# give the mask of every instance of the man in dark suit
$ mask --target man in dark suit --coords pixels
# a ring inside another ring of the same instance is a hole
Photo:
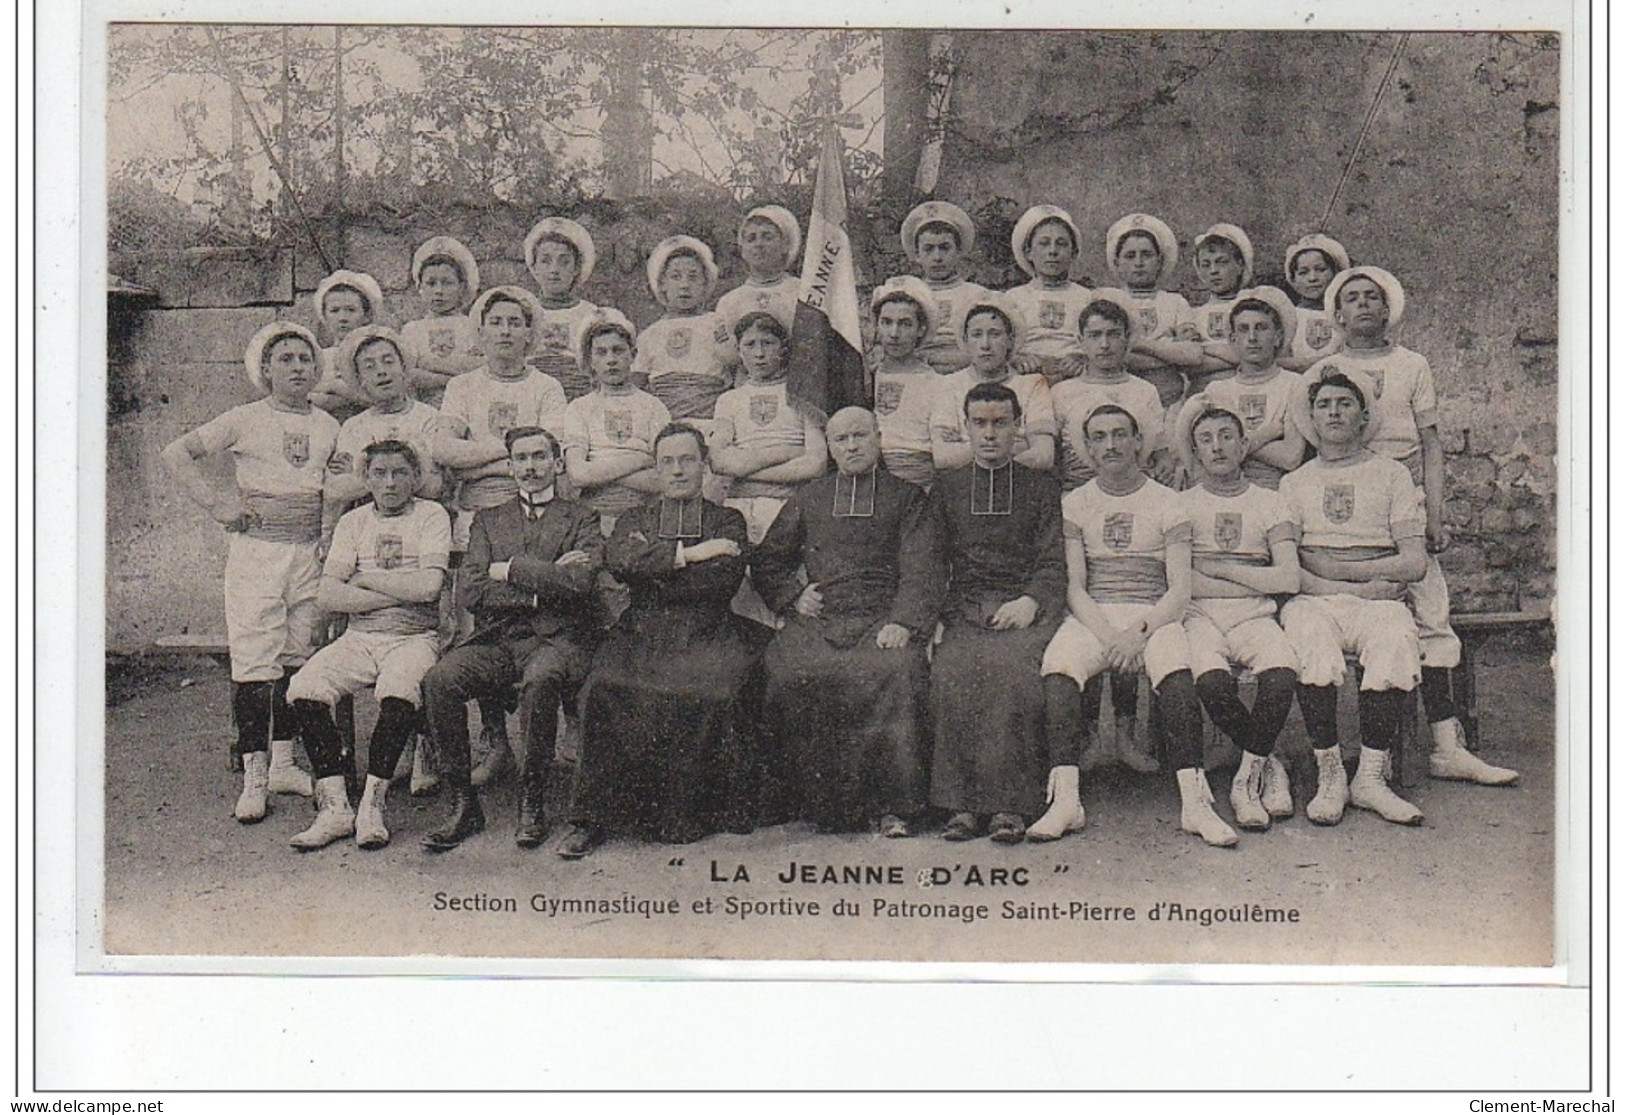
[[[485,828],[485,818],[471,776],[467,705],[470,699],[504,694],[518,684],[520,731],[526,744],[516,844],[529,849],[541,844],[547,834],[543,808],[561,698],[572,696],[586,675],[600,626],[594,588],[604,558],[599,514],[584,504],[556,495],[555,483],[563,464],[555,435],[540,427],[522,426],[507,431],[508,466],[518,486],[518,498],[476,514],[465,562],[464,602],[476,620],[473,633],[444,657],[423,680],[429,725],[441,759],[443,781],[454,791],[454,811],[443,826],[423,838],[426,850],[447,851]]]

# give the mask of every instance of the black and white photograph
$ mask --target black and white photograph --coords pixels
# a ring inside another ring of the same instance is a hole
[[[1590,674],[1586,539],[1589,213],[1576,209],[1576,13],[1473,27],[1309,19],[1092,27],[854,22],[777,26],[460,17],[406,23],[377,5],[300,23],[241,7],[231,19],[107,18],[85,36],[78,581],[73,956],[79,974],[928,979],[1385,983],[1573,986],[1589,978]],[[1426,1086],[1432,1070],[1401,1055],[1404,1087]]]

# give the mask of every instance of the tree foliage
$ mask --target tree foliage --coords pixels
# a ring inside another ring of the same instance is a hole
[[[192,213],[219,234],[276,236],[290,224],[337,212],[389,210],[406,213],[452,204],[569,207],[606,192],[615,165],[643,164],[643,184],[671,190],[691,181],[723,188],[739,199],[809,183],[825,122],[845,124],[848,145],[858,149],[880,126],[879,34],[844,31],[637,28],[116,25],[109,57],[109,95],[114,102],[156,106],[174,119],[163,142],[113,142],[112,176],[191,202]],[[847,173],[861,182],[879,173],[879,155],[855,149]]]

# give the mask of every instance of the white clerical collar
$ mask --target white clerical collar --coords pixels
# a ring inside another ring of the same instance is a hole
[[[871,468],[865,474],[851,475],[837,472],[831,511],[833,518],[869,518],[874,516],[878,468]]]
[[[661,498],[659,508],[659,523],[658,536],[662,539],[698,539],[702,537],[702,497],[695,496],[685,499]]]
[[[973,464],[972,484],[970,494],[970,515],[975,516],[1007,516],[1013,513],[1013,491],[1014,463],[1008,461],[997,468],[989,468],[977,459]]]

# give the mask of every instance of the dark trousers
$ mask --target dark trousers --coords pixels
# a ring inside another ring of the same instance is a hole
[[[544,770],[551,761],[556,737],[557,711],[562,698],[572,700],[591,663],[588,651],[568,639],[558,638],[505,644],[470,644],[453,649],[424,677],[423,688],[430,732],[438,750],[442,775],[454,784],[467,784],[471,771],[467,702],[472,699],[505,697],[516,684],[519,688],[519,718],[527,771],[538,761]]]

